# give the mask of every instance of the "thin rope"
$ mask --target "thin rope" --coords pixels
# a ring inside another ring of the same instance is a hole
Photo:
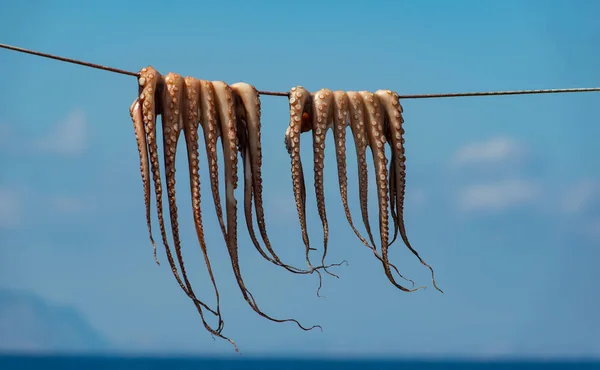
[[[421,94],[399,95],[399,99],[414,99],[437,98],[467,97],[478,96],[522,95],[535,94],[566,93],[595,92],[600,92],[600,87],[592,87],[590,88],[573,88],[551,89],[524,90],[502,91],[480,92],[449,93],[427,94]],[[139,73],[83,61],[54,55],[41,52],[4,44],[0,44],[0,48],[6,49],[65,62],[125,75],[139,77]],[[271,96],[289,96],[289,92],[284,92],[264,91],[258,90],[259,94]]]

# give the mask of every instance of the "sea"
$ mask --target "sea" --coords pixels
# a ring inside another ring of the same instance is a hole
[[[600,369],[600,361],[556,360],[448,360],[376,360],[308,359],[289,359],[279,358],[275,359],[245,358],[205,358],[125,357],[93,356],[0,355],[0,370],[33,370],[37,369],[50,370],[174,370],[210,369],[229,370],[239,369],[258,370],[355,370],[363,369],[390,370],[414,370],[418,369],[429,370],[456,370],[460,369],[477,370],[536,370],[547,369],[557,370],[570,369],[577,370]]]

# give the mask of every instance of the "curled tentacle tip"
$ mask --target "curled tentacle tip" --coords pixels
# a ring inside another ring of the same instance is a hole
[[[323,327],[322,329],[321,325],[313,325],[313,326],[307,329],[304,329],[308,331],[315,329],[315,328],[319,328],[321,331],[322,333],[323,331]]]
[[[320,286],[318,288],[316,292],[316,296],[319,298],[326,298],[326,297],[321,295],[320,292],[320,291],[322,287],[321,283]]]
[[[409,279],[401,275],[400,274],[401,278],[402,278],[406,281],[411,283],[412,288],[416,287],[415,286],[415,282],[411,279]]]
[[[326,266],[322,266],[323,270],[329,275],[339,279],[339,276],[329,271],[328,271]]]

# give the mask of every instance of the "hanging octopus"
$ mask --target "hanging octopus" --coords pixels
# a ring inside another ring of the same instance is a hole
[[[171,73],[164,78],[152,67],[141,69],[139,79],[140,95],[134,102],[130,108],[130,114],[134,125],[140,158],[140,164],[143,183],[148,227],[150,238],[154,245],[149,217],[149,172],[152,172],[154,184],[158,217],[160,230],[165,250],[172,272],[181,288],[193,301],[201,317],[204,326],[211,334],[222,338],[232,343],[237,351],[237,347],[233,341],[221,334],[223,323],[219,308],[215,311],[203,302],[197,299],[195,294],[187,277],[181,253],[181,246],[178,233],[177,210],[175,199],[175,150],[180,133],[183,127],[181,107],[183,86],[181,76]],[[169,247],[163,218],[162,199],[162,186],[159,168],[156,119],[158,115],[162,115],[164,157],[171,224],[176,253],[185,284],[181,280]],[[205,320],[203,308],[207,310],[218,317],[219,324],[217,329],[213,329]],[[210,265],[206,264],[211,272]]]
[[[388,249],[398,234],[414,255],[431,270],[433,283],[437,289],[432,269],[411,246],[407,238],[403,218],[403,205],[405,190],[405,166],[402,110],[397,94],[382,89],[375,93],[332,91],[324,88],[312,94],[300,86],[292,88],[289,95],[290,123],[285,136],[285,145],[291,160],[293,188],[308,268],[304,270],[284,263],[276,253],[268,237],[263,206],[262,186],[261,107],[258,90],[248,83],[237,83],[230,86],[222,81],[206,81],[171,73],[163,76],[151,66],[140,70],[138,96],[129,109],[138,148],[148,234],[154,250],[154,260],[158,263],[156,243],[153,236],[150,207],[151,180],[154,186],[159,230],[169,265],[179,286],[195,305],[205,328],[214,336],[227,340],[238,350],[235,342],[223,335],[224,322],[220,308],[220,297],[210,260],[204,234],[200,190],[199,129],[203,131],[211,191],[217,217],[238,286],[245,300],[257,314],[275,322],[294,322],[305,332],[321,326],[304,327],[296,319],[275,319],[261,310],[243,280],[238,256],[237,203],[235,192],[238,186],[238,151],[243,173],[243,207],[246,224],[252,244],[266,260],[291,272],[301,274],[317,273],[321,289],[321,269],[335,277],[328,269],[342,263],[325,265],[329,235],[324,192],[324,171],[325,141],[330,128],[334,136],[339,187],[346,217],[353,231],[365,246],[369,247],[383,266],[386,276],[398,288],[404,291],[414,291],[421,288],[409,289],[397,283],[392,274],[392,269],[402,278],[408,281],[388,259]],[[183,259],[179,231],[175,168],[177,146],[182,133],[186,149],[193,218],[196,234],[214,290],[216,305],[214,309],[199,299],[191,286]],[[314,179],[317,207],[323,230],[323,252],[320,266],[312,266],[309,256],[311,250],[306,223],[306,190],[300,152],[300,135],[312,130]],[[349,210],[346,167],[346,129],[350,126],[355,143],[359,176],[359,195],[362,218],[369,240],[365,239],[355,227]],[[379,215],[381,256],[377,250],[369,223],[367,208],[368,177],[366,148],[371,150],[375,170]],[[164,220],[163,191],[160,169],[157,116],[161,116],[163,155],[170,227],[177,264],[170,247]],[[222,208],[219,184],[218,139],[223,155],[225,191],[225,213]],[[205,319],[206,311],[217,317],[218,323],[214,328]],[[389,242],[389,206],[394,227],[394,238]],[[390,145],[392,155],[388,172],[385,143]],[[253,220],[253,210],[264,249],[258,239]]]
[[[300,134],[313,130],[313,141],[315,184],[318,211],[322,222],[324,234],[324,248],[323,259],[327,252],[328,225],[325,210],[323,178],[325,140],[328,129],[333,128],[340,193],[346,217],[353,231],[363,244],[371,249],[378,260],[382,262],[385,274],[395,287],[408,292],[415,291],[423,287],[414,288],[414,282],[404,277],[388,259],[388,248],[394,242],[399,228],[403,240],[407,243],[406,235],[402,218],[405,180],[403,147],[401,152],[402,160],[398,157],[399,151],[395,137],[399,131],[396,127],[390,129],[389,121],[397,122],[396,114],[389,109],[394,106],[389,99],[381,103],[379,94],[373,94],[365,91],[357,92],[349,92],[337,91],[333,93],[328,89],[322,89],[312,94],[300,85],[291,89],[289,96],[290,112],[290,123],[286,132],[285,141],[286,147],[291,159],[293,188],[306,254],[307,261],[310,267],[309,253],[311,249],[306,224],[306,193],[302,163],[300,156]],[[362,217],[370,242],[365,239],[354,226],[348,205],[345,145],[346,135],[345,129],[350,125],[355,143],[359,173],[359,194]],[[379,211],[379,225],[381,244],[381,256],[377,251],[369,222],[367,202],[368,195],[367,147],[371,150],[375,171]],[[385,155],[385,145],[390,135],[394,135],[391,168],[388,181],[387,159]],[[413,290],[398,284],[392,274],[392,268],[403,279],[412,283]],[[395,238],[389,243],[389,217],[388,208],[391,204]],[[431,267],[424,262],[413,249],[409,247],[432,272]]]

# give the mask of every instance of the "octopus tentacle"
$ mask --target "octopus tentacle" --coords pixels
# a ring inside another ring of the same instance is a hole
[[[393,170],[395,166],[395,157],[392,151],[391,159],[389,165],[389,178],[388,183],[389,195],[389,199],[391,215],[394,227],[394,236],[387,246],[391,246],[396,240],[398,236],[399,232],[399,227],[398,216],[396,212],[396,196],[397,192],[396,181],[396,172]],[[389,120],[387,116],[387,112],[384,112],[384,133],[387,141],[389,144],[392,140]],[[381,103],[383,104],[386,102],[382,101]],[[380,95],[376,93],[376,95]]]
[[[209,167],[211,190],[218,220],[224,238],[228,237],[224,222],[219,191],[219,177],[217,151],[217,143],[218,139],[221,135],[221,130],[218,121],[218,114],[216,110],[214,87],[210,81],[200,80],[200,120],[203,130],[205,140],[207,156]]]
[[[199,118],[200,82],[192,77],[185,77],[183,87],[183,107],[182,111],[183,119],[183,129],[187,152],[191,197],[194,222],[198,241],[202,251],[207,268],[214,290],[216,298],[216,311],[219,318],[219,325],[216,331],[209,329],[211,334],[215,334],[229,341],[236,346],[231,340],[220,335],[222,329],[224,324],[220,310],[220,298],[218,290],[207,251],[202,222],[201,207],[199,166],[199,147],[198,140]]]
[[[366,159],[366,149],[368,145],[368,140],[365,125],[365,118],[364,105],[360,93],[351,91],[346,93],[349,100],[350,123],[355,145],[355,149],[357,157],[359,190],[359,195],[362,220],[372,245],[376,246],[370,227],[368,212],[368,169]]]
[[[339,187],[345,214],[348,221],[353,231],[363,244],[372,250],[375,256],[381,261],[383,260],[376,249],[375,245],[371,245],[360,233],[356,228],[353,222],[348,203],[346,156],[346,126],[347,128],[350,113],[349,106],[349,100],[347,94],[343,91],[334,91],[333,96],[334,111],[333,118],[333,130],[335,142]],[[395,265],[389,264],[403,279],[410,281],[414,285],[412,280],[404,278]]]
[[[397,194],[396,177],[395,172],[393,169],[395,166],[395,159],[393,154],[389,166],[389,182],[388,180],[389,188],[390,205],[391,217],[394,224],[394,236],[387,246],[391,246],[396,240],[398,235],[399,230],[399,226],[398,217],[396,210],[396,198]],[[388,129],[384,127],[386,139],[389,143],[391,140],[390,134]]]
[[[312,106],[313,140],[314,172],[314,183],[318,212],[322,223],[324,239],[323,238],[324,248],[322,258],[322,265],[324,265],[328,247],[328,237],[329,231],[326,213],[323,179],[324,160],[326,132],[329,124],[333,119],[333,93],[328,89],[324,88],[312,94],[313,102]],[[335,277],[339,277],[326,269],[324,271]]]
[[[403,207],[405,192],[406,180],[406,176],[404,140],[403,136],[404,132],[402,125],[404,121],[402,115],[403,110],[399,100],[398,94],[388,90],[378,90],[375,94],[379,99],[383,107],[385,118],[388,122],[389,131],[391,140],[390,145],[392,152],[393,159],[390,166],[394,173],[394,180],[396,215],[395,223],[398,225],[401,237],[406,245],[424,266],[428,267],[431,272],[433,285],[438,290],[443,293],[436,283],[433,269],[430,265],[426,263],[412,247],[408,240],[406,233],[403,217]]]
[[[237,203],[234,192],[238,184],[238,178],[237,173],[238,161],[237,157],[238,143],[236,121],[237,121],[234,106],[234,97],[233,90],[224,81],[212,81],[215,93],[222,135],[221,137],[225,168],[226,198],[227,236],[225,239],[230,256],[233,270],[239,287],[243,296],[253,310],[263,317],[271,321],[278,322],[294,322],[302,329],[306,331],[320,326],[316,325],[309,328],[304,328],[296,319],[275,319],[261,311],[251,293],[246,287],[242,277],[239,265],[237,238]]]
[[[259,94],[255,87],[249,84],[241,82],[231,85],[236,101],[235,105],[238,122],[237,130],[241,156],[244,164],[244,207],[247,227],[252,241],[255,247],[261,255],[270,262],[282,267],[291,272],[301,274],[309,274],[314,271],[304,270],[283,263],[272,247],[266,231],[262,194],[262,178],[261,174],[262,160],[260,123],[261,110]],[[253,196],[258,228],[269,255],[263,250],[257,239],[252,220],[252,202]]]
[[[230,86],[233,92],[235,109],[237,122],[237,135],[239,146],[239,151],[243,162],[244,178],[244,210],[248,232],[255,247],[260,254],[266,259],[273,263],[278,264],[277,261],[270,257],[262,248],[259,243],[254,230],[252,218],[252,201],[254,197],[259,227],[262,237],[268,249],[272,256],[277,256],[270,246],[266,232],[264,220],[264,215],[260,212],[262,205],[262,181],[260,169],[262,159],[260,155],[260,141],[257,142],[256,139],[260,140],[260,130],[260,110],[260,103],[258,99],[258,93],[254,87],[245,83],[237,83]]]
[[[305,252],[307,264],[311,270],[314,269],[310,261],[309,255],[309,251],[315,249],[310,247],[310,243],[307,230],[306,219],[306,190],[302,162],[300,156],[300,134],[308,131],[312,128],[308,122],[308,113],[312,107],[312,98],[310,92],[305,89],[301,86],[291,88],[289,100],[290,110],[290,122],[285,134],[284,142],[287,150],[291,158],[291,169],[293,185],[293,189],[297,211],[301,228],[302,238],[305,245]]]
[[[148,149],[148,145],[144,125],[144,121],[142,109],[139,98],[136,98],[132,105],[130,107],[130,114],[133,124],[140,160],[140,169],[143,185],[144,198],[147,226],[150,240],[153,246],[154,256],[155,261],[159,266],[160,263],[157,257],[157,251],[156,244],[153,237],[151,222],[150,201],[150,175]]]
[[[384,269],[386,275],[392,284],[401,290],[407,292],[416,291],[422,287],[410,289],[398,284],[393,277],[388,260],[389,216],[388,211],[388,181],[387,161],[385,154],[384,145],[386,141],[385,135],[383,130],[384,118],[384,113],[380,102],[378,96],[366,91],[359,92],[364,104],[367,119],[365,124],[370,148],[372,153],[376,175],[376,180],[379,210],[379,223],[382,253],[382,262]]]

